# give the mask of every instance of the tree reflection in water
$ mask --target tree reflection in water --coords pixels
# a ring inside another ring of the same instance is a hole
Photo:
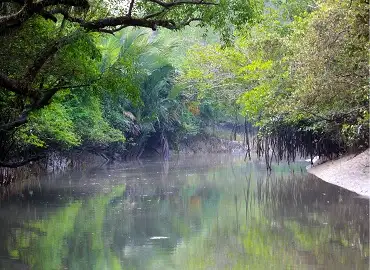
[[[70,202],[56,203],[44,213],[40,213],[35,217],[23,218],[21,226],[4,222],[5,216],[1,218],[4,230],[10,234],[2,244],[12,260],[29,266],[33,269],[287,269],[368,269],[369,239],[368,201],[357,197],[352,193],[326,183],[303,172],[301,165],[277,164],[269,176],[259,162],[244,164],[241,159],[210,161],[195,159],[168,163],[155,162],[134,167],[116,168],[93,172],[105,188],[87,196],[68,197]],[[5,265],[7,259],[3,256],[0,265]],[[28,212],[37,207],[31,203]],[[18,208],[15,202],[13,208]]]

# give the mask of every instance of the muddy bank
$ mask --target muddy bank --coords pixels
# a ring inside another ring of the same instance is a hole
[[[130,159],[124,159],[120,157],[110,159],[98,152],[94,153],[83,151],[70,151],[68,152],[50,152],[47,158],[35,162],[31,162],[24,166],[16,168],[10,168],[0,167],[0,199],[24,189],[24,187],[32,183],[38,183],[41,177],[56,177],[60,174],[72,169],[77,170],[85,170],[101,166],[110,162],[130,162],[130,160],[136,160],[136,158]],[[241,141],[232,141],[210,136],[197,136],[188,140],[184,140],[179,144],[177,149],[171,149],[171,155],[185,155],[203,153],[240,153],[245,154],[246,148]],[[160,149],[154,149],[155,151],[148,151],[142,158],[164,157]]]
[[[360,154],[356,155],[350,155],[344,156],[336,160],[328,161],[322,164],[316,165],[308,168],[308,172],[320,178],[325,181],[335,185],[339,186],[370,198],[370,177],[369,162],[370,152],[368,148],[367,150]]]
[[[192,138],[188,140],[183,140],[178,146],[177,150],[173,149],[172,153],[176,154],[187,155],[191,154],[204,153],[241,153],[245,154],[247,147],[240,141],[233,141],[211,136],[198,136]]]
[[[39,185],[40,178],[54,178],[73,168],[75,170],[85,170],[106,163],[106,160],[101,156],[85,152],[79,152],[76,151],[72,152],[68,152],[64,153],[60,152],[53,152],[49,153],[48,157],[35,162],[31,162],[23,167],[13,168],[0,167],[0,200],[13,194],[18,193],[30,185]]]

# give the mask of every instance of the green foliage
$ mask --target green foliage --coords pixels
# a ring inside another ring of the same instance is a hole
[[[343,112],[366,105],[366,97],[368,93],[367,80],[367,69],[368,33],[365,29],[366,25],[362,19],[366,17],[368,5],[355,0],[350,8],[344,3],[340,1],[330,1],[321,5],[320,10],[311,14],[307,19],[307,24],[303,21],[304,29],[302,34],[298,33],[292,36],[294,53],[293,62],[297,64],[294,76],[295,85],[298,89],[299,96],[294,99],[303,110],[307,108],[312,112],[321,111],[324,115],[341,108]],[[299,28],[302,23],[298,23]]]
[[[23,228],[18,228],[16,232],[16,239],[10,240],[8,246],[9,252],[14,259],[20,260],[26,263],[34,269],[59,269],[65,267],[69,269],[122,269],[118,257],[107,247],[103,237],[103,224],[106,214],[109,202],[116,197],[121,196],[125,190],[125,186],[117,186],[111,190],[108,194],[102,195],[84,202],[75,202],[67,205],[63,208],[50,215],[47,219],[32,221]],[[76,248],[76,250],[70,250],[70,245]],[[89,252],[95,255],[89,258]]]
[[[33,19],[24,24],[19,31],[15,31],[10,35],[0,38],[0,49],[1,47],[0,58],[1,62],[0,69],[3,72],[12,76],[13,78],[21,75],[36,56],[38,51],[43,48],[48,41],[55,37],[56,31],[55,25],[40,18]]]
[[[256,22],[261,14],[263,1],[257,0],[221,0],[173,2],[169,1],[78,1],[73,0],[66,3],[60,0],[43,3],[31,1],[22,9],[17,1],[5,2],[0,8],[2,19],[0,42],[0,114],[5,116],[0,119],[0,153],[0,162],[6,165],[10,161],[24,158],[24,154],[37,155],[50,149],[95,147],[105,150],[114,144],[124,148],[125,136],[144,138],[161,133],[162,138],[174,136],[176,132],[197,133],[203,124],[210,121],[210,115],[196,113],[200,107],[194,107],[191,113],[188,105],[195,100],[181,98],[182,86],[173,87],[187,49],[192,44],[207,41],[229,43],[233,41],[235,30],[241,30],[249,23]],[[175,37],[174,33],[165,30],[184,30]],[[139,30],[131,27],[139,26],[147,30]],[[7,149],[15,142],[15,149]]]
[[[234,102],[242,108],[240,112],[256,125],[265,136],[275,136],[284,128],[289,126],[296,130],[313,132],[331,141],[342,149],[365,147],[367,143],[368,125],[368,99],[369,91],[367,79],[368,54],[368,23],[365,18],[368,11],[368,4],[363,1],[354,1],[350,4],[341,1],[329,0],[316,4],[311,1],[299,1],[292,3],[285,1],[275,1],[273,5],[267,5],[264,16],[258,24],[251,25],[247,30],[239,31],[233,46],[224,48],[217,44],[204,46],[194,46],[189,53],[180,82],[187,85],[187,92],[198,95],[199,100],[206,96],[230,109]]]
[[[13,132],[5,132],[0,145],[0,150],[10,156],[17,154],[6,149],[7,142],[17,141],[16,148],[38,152],[48,148],[64,149],[97,147],[104,150],[110,148],[125,149],[128,144],[144,147],[149,138],[169,138],[174,144],[179,139],[205,132],[207,126],[213,126],[220,120],[238,121],[239,116],[245,117],[268,136],[280,134],[284,128],[322,135],[344,148],[365,146],[368,133],[368,101],[369,91],[367,78],[368,28],[367,20],[368,4],[360,0],[354,1],[350,4],[335,0],[317,2],[309,0],[293,1],[269,1],[264,4],[260,1],[222,0],[216,5],[182,5],[161,14],[163,20],[185,21],[196,16],[202,19],[176,33],[161,29],[156,31],[128,28],[111,35],[82,31],[81,27],[68,21],[53,23],[36,16],[24,23],[11,34],[0,37],[0,71],[10,78],[21,79],[36,60],[56,42],[66,39],[66,44],[60,44],[39,68],[39,70],[31,80],[22,94],[0,88],[0,126],[9,123],[34,107],[25,125]],[[161,7],[149,1],[137,1],[132,12],[136,16],[160,11]],[[107,3],[93,3],[94,9],[86,13],[86,20],[98,18],[105,12],[115,15]],[[57,92],[52,99],[38,105],[53,88]],[[126,11],[128,7],[117,3],[117,10]]]
[[[217,3],[217,5],[180,5],[175,9],[169,10],[162,15],[161,19],[167,19],[176,23],[180,22],[181,25],[189,21],[199,21],[199,26],[208,26],[220,33],[224,41],[229,42],[232,40],[233,31],[237,28],[238,29],[243,27],[249,22],[258,20],[263,6],[263,1],[259,0],[229,0],[213,1],[211,0],[207,3]],[[138,8],[137,12],[153,14],[160,11],[163,8],[148,1],[143,1],[138,3]]]
[[[30,122],[25,128],[29,130],[29,134],[38,136],[43,142],[48,142],[59,143],[66,146],[74,146],[80,144],[80,137],[75,133],[75,129],[73,120],[68,113],[68,109],[61,104],[56,102],[51,104],[45,109],[32,115]]]

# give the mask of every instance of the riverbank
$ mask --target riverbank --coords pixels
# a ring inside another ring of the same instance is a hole
[[[216,136],[206,135],[196,136],[186,140],[186,139],[181,141],[178,146],[178,151],[173,151],[173,153],[183,155],[191,155],[199,153],[203,153],[207,154],[212,153],[245,153],[247,148],[242,141],[236,141],[220,138]]]
[[[370,178],[369,180],[370,172],[370,167],[369,163],[370,159],[370,150],[368,149],[361,154],[355,155],[350,155],[344,156],[336,160],[328,161],[322,164],[316,165],[312,167],[308,168],[308,172],[320,178],[325,181],[330,183],[344,188],[370,198]]]

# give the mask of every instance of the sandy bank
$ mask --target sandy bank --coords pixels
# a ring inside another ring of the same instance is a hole
[[[369,165],[370,150],[368,149],[361,154],[355,155],[350,155],[342,157],[336,160],[330,161],[319,165],[315,165],[307,170],[308,172],[315,175],[325,181],[336,185],[355,192],[361,195],[365,196],[370,197],[370,176],[369,172],[370,164]]]

